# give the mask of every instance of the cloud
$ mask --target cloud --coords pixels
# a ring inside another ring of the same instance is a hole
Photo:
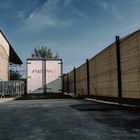
[[[64,5],[64,6],[68,6],[73,0],[65,0]]]
[[[76,15],[83,19],[89,19],[89,17],[85,14],[79,10],[77,9],[72,10],[74,11]]]
[[[66,5],[68,6],[72,0],[66,0],[64,4],[65,5],[63,5],[59,3],[63,0],[48,0],[48,2],[47,0],[45,4],[44,2],[44,5],[40,8],[37,7],[35,10],[30,13],[27,19],[25,19],[24,26],[26,28],[32,30],[32,29],[39,30],[45,28],[52,27],[56,26],[54,27],[60,27],[69,26],[71,24],[70,20],[66,20],[63,18],[62,18],[64,15],[65,14],[63,10]],[[65,12],[67,12],[66,10]]]
[[[122,15],[121,15],[119,11],[116,7],[112,5],[112,11],[114,16],[120,21],[124,21],[124,19]]]
[[[101,1],[98,3],[104,10],[108,10],[109,8],[109,4],[106,2]]]
[[[119,9],[117,9],[116,5],[113,3],[105,2],[101,1],[98,3],[100,7],[104,9],[106,12],[111,13],[112,13],[114,17],[115,17],[120,21],[124,21],[124,19],[120,12],[119,13]]]
[[[77,8],[76,9],[73,5],[73,0],[48,0],[40,7],[36,7],[36,9],[32,11],[24,21],[23,28],[28,30],[37,31],[41,30],[45,28],[46,29],[52,27],[61,28],[68,27],[74,24],[76,20],[83,19],[88,19],[88,16],[82,12],[82,11]]]

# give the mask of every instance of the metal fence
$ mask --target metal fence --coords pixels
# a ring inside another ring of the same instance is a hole
[[[89,95],[94,96],[106,96],[110,97],[129,98],[135,98],[140,99],[140,30],[120,39],[117,35],[116,37],[116,41],[102,51],[98,54],[89,60],[87,59],[86,63],[83,64],[79,67],[66,74],[63,78],[64,92],[70,93],[74,93],[76,95],[85,96]]]
[[[0,95],[1,97],[10,96],[14,96],[23,95],[25,90],[25,82],[23,81],[0,81]]]

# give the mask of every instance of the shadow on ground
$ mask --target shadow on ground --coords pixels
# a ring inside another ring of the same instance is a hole
[[[43,99],[68,99],[73,98],[71,96],[63,94],[64,93],[33,93],[35,94],[31,93],[33,94],[27,94],[16,99],[17,100],[35,100],[40,99],[38,100]]]

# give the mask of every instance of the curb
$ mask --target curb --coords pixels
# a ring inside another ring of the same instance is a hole
[[[101,103],[113,105],[119,105],[127,107],[140,108],[140,106],[127,104],[122,104],[124,103],[120,104],[122,103],[112,102],[106,101],[97,99],[89,98],[85,98],[85,100],[98,102],[99,103]]]

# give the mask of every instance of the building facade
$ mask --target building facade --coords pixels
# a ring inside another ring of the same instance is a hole
[[[9,66],[10,64],[14,64],[21,65],[22,63],[22,62],[14,50],[9,42],[1,30],[0,32],[0,81],[7,81],[9,78]]]

